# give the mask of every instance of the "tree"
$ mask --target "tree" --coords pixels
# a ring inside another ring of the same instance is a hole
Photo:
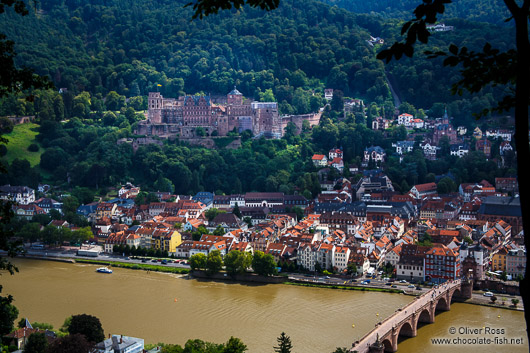
[[[49,345],[47,353],[88,353],[92,351],[94,346],[94,343],[88,341],[85,335],[81,334],[71,334],[61,337],[55,340]]]
[[[217,215],[221,213],[225,213],[227,211],[216,209],[218,208],[211,208],[204,212],[204,216],[211,222]]]
[[[238,250],[232,250],[223,258],[226,270],[229,274],[233,275],[245,273],[247,269],[252,265],[252,255],[246,252],[242,252]]]
[[[354,262],[350,262],[347,267],[347,273],[353,276],[357,274],[357,267],[355,263]]]
[[[97,343],[103,341],[105,337],[103,329],[100,320],[96,317],[91,315],[85,314],[71,316],[72,318],[68,329],[69,335],[79,334],[84,335],[89,342]]]
[[[217,273],[222,269],[223,265],[223,260],[221,254],[219,250],[213,250],[208,254],[206,264],[206,271],[209,275]]]
[[[512,303],[514,307],[518,307],[517,306],[519,302],[519,299],[514,298],[514,299],[511,300]],[[523,300],[524,302],[524,299]]]
[[[503,281],[507,281],[508,277],[507,279],[507,272],[505,271],[503,271],[500,276],[500,279]]]
[[[18,69],[15,63],[15,58],[16,54],[14,50],[14,42],[10,41],[3,33],[0,33],[0,98],[11,94],[15,94],[23,92],[31,88],[44,88],[42,89],[52,88],[52,84],[47,77],[39,76],[33,73],[29,68]],[[5,6],[13,6],[15,12],[20,15],[24,16],[29,13],[26,4],[21,0],[0,0],[0,14],[5,12]]]
[[[255,273],[264,276],[268,276],[277,274],[277,265],[274,258],[271,254],[266,254],[261,251],[255,251],[252,261],[252,267]]]
[[[192,255],[189,259],[189,263],[192,270],[196,270],[205,269],[206,267],[207,258],[205,254],[201,253],[196,253],[198,254]]]
[[[278,346],[274,347],[274,351],[278,353],[290,353],[292,348],[292,344],[289,336],[287,336],[283,331],[280,336],[277,338]]]
[[[126,100],[125,96],[120,95],[116,92],[114,91],[110,91],[107,95],[105,99],[105,104],[107,108],[108,109],[112,111],[117,111],[121,109],[125,104],[125,100]]]
[[[14,328],[14,322],[18,316],[18,310],[13,304],[12,306],[13,298],[10,294],[5,297],[0,295],[0,337],[9,334]],[[0,284],[0,294],[2,290],[2,286]]]
[[[277,8],[281,0],[194,0],[185,5],[186,7],[193,6],[194,14],[192,19],[198,18],[202,18],[211,14],[217,14],[219,10],[231,9],[233,7],[237,9],[241,8],[244,4],[254,7],[258,7],[262,9],[267,11],[272,10]]]
[[[45,333],[41,333],[37,332],[30,335],[27,342],[25,343],[24,348],[24,353],[46,353],[48,348],[48,341],[44,334]]]
[[[331,102],[331,106],[332,110],[339,112],[342,112],[344,108],[344,95],[342,91],[340,90],[334,90]]]
[[[350,350],[348,348],[342,347],[337,347],[335,351],[332,353],[348,353]]]
[[[491,43],[486,43],[481,52],[470,51],[465,47],[459,48],[452,43],[448,49],[449,53],[442,51],[426,53],[432,57],[445,57],[444,66],[462,66],[461,73],[462,78],[457,82],[453,84],[452,92],[460,94],[465,90],[471,93],[476,93],[484,88],[499,85],[509,86],[509,93],[500,101],[496,107],[483,109],[477,116],[483,116],[491,112],[501,112],[514,110],[515,122],[515,142],[517,154],[517,174],[520,181],[530,179],[530,169],[525,165],[530,158],[529,139],[528,133],[529,127],[530,79],[530,42],[528,28],[528,19],[530,15],[530,0],[517,1],[513,0],[503,0],[511,15],[507,21],[513,20],[515,24],[515,48],[504,51],[492,48]],[[404,55],[411,57],[414,53],[414,46],[416,42],[427,43],[430,33],[427,29],[427,24],[436,24],[438,15],[444,13],[446,4],[450,4],[452,0],[423,0],[423,4],[419,5],[414,11],[415,18],[405,23],[402,28],[401,33],[406,37],[405,42],[396,42],[391,47],[380,52],[377,57],[388,62],[394,58],[398,59]],[[530,210],[530,184],[522,182],[519,186],[519,190],[521,202],[521,212],[523,216],[523,228],[527,234],[530,226],[530,221],[528,217]],[[525,306],[530,305],[530,285],[527,274],[520,283],[520,290]],[[530,313],[525,310],[525,322],[530,323]],[[525,238],[525,245],[527,249],[530,245],[530,239]],[[527,256],[526,268],[530,265],[530,260]],[[530,339],[530,330],[527,334]]]
[[[248,350],[246,345],[238,338],[234,337],[230,337],[222,351],[222,353],[242,353]]]
[[[241,212],[239,208],[239,204],[238,206],[237,202],[232,211],[233,214],[239,218],[241,218],[242,217]]]

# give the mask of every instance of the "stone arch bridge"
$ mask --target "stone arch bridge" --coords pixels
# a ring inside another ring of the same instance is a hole
[[[417,328],[420,323],[433,323],[435,319],[435,315],[436,311],[449,311],[453,298],[470,298],[472,293],[472,282],[457,280],[448,282],[434,287],[428,291],[417,297],[410,303],[404,307],[399,309],[392,315],[376,325],[377,326],[358,341],[354,342],[350,352],[369,353],[396,352],[398,349],[398,337],[415,337],[417,334]]]

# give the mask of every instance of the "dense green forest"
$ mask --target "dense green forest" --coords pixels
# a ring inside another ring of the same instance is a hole
[[[443,21],[453,18],[459,18],[479,22],[486,22],[498,25],[506,25],[505,19],[510,17],[509,12],[503,2],[495,0],[467,0],[465,1],[454,1],[446,6],[446,10],[440,19]],[[412,18],[412,13],[415,8],[423,2],[419,0],[384,0],[374,1],[352,0],[322,0],[323,2],[343,8],[355,13],[369,14],[372,16],[379,16],[386,19],[393,18],[408,20]]]
[[[19,63],[36,69],[38,73],[50,76],[57,87],[65,87],[77,94],[82,91],[105,95],[112,90],[127,96],[146,95],[148,91],[156,90],[157,84],[162,84],[161,92],[168,97],[177,96],[185,91],[189,93],[202,92],[216,94],[227,94],[235,83],[246,96],[258,98],[259,92],[273,88],[277,101],[291,104],[297,89],[322,91],[323,85],[343,90],[347,95],[383,100],[390,97],[384,78],[383,65],[375,59],[373,51],[366,42],[369,34],[358,26],[353,15],[344,10],[333,8],[315,1],[299,2],[285,1],[277,11],[267,12],[246,8],[239,12],[225,12],[201,20],[191,21],[192,9],[183,9],[184,1],[116,1],[110,1],[41,1],[37,12],[24,17],[8,13],[0,19],[7,36],[16,42]]]

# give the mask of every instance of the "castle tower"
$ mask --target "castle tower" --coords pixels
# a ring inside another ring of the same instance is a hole
[[[158,124],[162,122],[162,114],[161,114],[163,102],[163,96],[158,92],[149,92],[148,99],[148,118],[152,124]]]
[[[243,101],[243,97],[242,93],[237,90],[235,85],[234,88],[231,92],[228,93],[227,98],[227,104],[230,105],[242,105]]]

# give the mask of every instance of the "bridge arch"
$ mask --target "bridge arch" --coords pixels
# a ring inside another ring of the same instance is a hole
[[[433,323],[435,315],[434,310],[430,311],[428,307],[426,308],[425,308],[419,313],[417,322],[416,323],[416,327],[417,327],[419,323]]]
[[[391,339],[384,339],[382,342],[382,343],[384,347],[384,351],[387,352],[395,352],[397,349],[397,344],[394,346],[390,340]]]
[[[458,288],[457,288],[454,290],[449,292],[450,301],[451,303],[454,302],[455,295],[457,297],[461,297],[462,295],[461,290]]]
[[[404,323],[403,323],[399,329],[398,334],[398,338],[399,336],[408,337],[415,337],[416,335],[416,327],[415,323],[412,323],[408,321]]]
[[[448,303],[446,299],[443,296],[439,298],[436,304],[435,309],[437,311],[446,311],[450,310],[450,303]]]

